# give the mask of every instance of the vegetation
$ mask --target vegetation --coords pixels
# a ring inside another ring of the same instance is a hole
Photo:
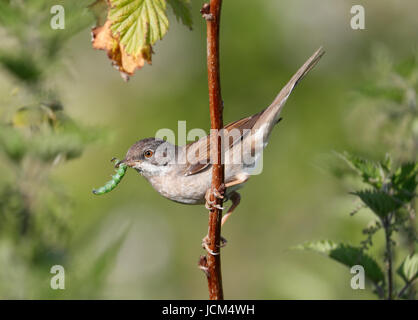
[[[0,23],[8,44],[0,49],[0,63],[9,79],[8,95],[1,103],[0,142],[1,172],[0,193],[0,293],[0,298],[40,298],[53,297],[60,294],[50,289],[51,267],[55,265],[66,265],[66,271],[71,273],[72,269],[86,253],[76,246],[71,247],[71,236],[73,205],[64,185],[51,178],[51,173],[59,166],[67,162],[80,157],[87,145],[100,139],[104,134],[100,130],[83,126],[68,116],[60,100],[59,94],[50,83],[51,77],[57,68],[64,70],[60,62],[62,50],[67,40],[88,24],[91,20],[80,3],[66,6],[73,14],[67,21],[66,31],[57,33],[43,22],[50,19],[49,10],[51,1],[32,1],[28,4],[15,1],[0,1]],[[117,252],[115,246],[111,246],[87,263],[92,269],[87,268],[85,273],[79,273],[77,278],[73,278],[74,284],[67,294],[76,290],[82,297],[83,293],[80,289],[85,280],[95,273],[98,286],[106,277],[105,269],[112,263],[112,253]],[[41,18],[37,20],[33,16]]]
[[[393,158],[388,152],[383,159],[375,161],[348,153],[339,154],[339,158],[348,165],[351,170],[362,182],[362,188],[350,193],[359,199],[361,204],[352,212],[352,216],[365,207],[372,211],[375,217],[362,232],[366,237],[358,247],[329,241],[309,242],[299,247],[323,253],[333,259],[350,267],[360,265],[364,267],[366,276],[374,285],[376,294],[381,298],[393,299],[397,297],[415,299],[417,294],[413,284],[418,277],[418,254],[416,250],[418,242],[415,227],[416,216],[415,207],[416,191],[418,183],[418,163],[416,158],[418,149],[418,112],[416,94],[418,87],[418,54],[397,65],[392,63],[387,54],[381,49],[377,55],[376,62],[368,83],[362,85],[356,98],[358,105],[372,107],[377,114],[383,113],[383,120],[380,124],[378,139],[386,138],[387,145],[393,152]],[[373,248],[373,238],[381,229],[384,235],[386,245],[383,253],[379,255],[382,263],[378,263],[369,253]],[[399,266],[395,269],[395,257],[400,254],[404,256]],[[348,173],[337,169],[342,179]],[[395,271],[399,278],[395,280]]]
[[[121,185],[111,193],[96,198],[90,189],[104,181],[112,155],[122,156],[134,141],[151,135],[164,126],[176,130],[177,120],[187,119],[187,128],[208,128],[205,24],[199,11],[203,3],[184,0],[159,0],[152,16],[139,15],[138,20],[152,29],[140,29],[138,40],[124,28],[129,24],[122,12],[125,4],[132,1],[131,14],[139,14],[142,6],[156,1],[0,0],[0,223],[0,298],[70,298],[74,299],[117,298],[162,299],[207,298],[207,288],[193,259],[201,252],[200,239],[207,230],[207,211],[202,208],[178,205],[165,200],[135,175],[127,175]],[[222,89],[225,123],[256,113],[266,107],[302,60],[320,44],[327,49],[327,58],[300,86],[289,100],[283,114],[284,119],[273,133],[265,153],[262,174],[252,178],[243,190],[241,205],[221,233],[229,240],[223,260],[223,278],[227,298],[284,299],[359,299],[376,297],[368,290],[351,290],[350,279],[353,275],[316,255],[285,250],[290,246],[311,239],[336,239],[306,243],[298,247],[321,253],[346,266],[362,265],[376,295],[381,298],[416,299],[417,257],[416,200],[418,137],[417,100],[418,66],[416,54],[402,61],[411,52],[417,38],[417,1],[407,0],[400,5],[387,0],[367,4],[367,30],[354,31],[349,28],[350,3],[318,8],[308,0],[259,1],[241,0],[238,12],[236,3],[224,1],[221,37]],[[339,179],[331,178],[310,166],[316,156],[334,150],[350,150],[336,155],[337,162],[330,171]],[[58,4],[65,6],[65,30],[51,29],[51,7]],[[65,269],[65,290],[51,290],[51,267],[61,264]],[[141,67],[143,69],[126,84],[109,64],[115,65],[125,80]],[[95,19],[97,24],[93,46],[106,52],[93,51],[89,42]],[[384,43],[389,49],[379,49],[368,59],[367,54],[376,43]],[[111,37],[100,42],[99,35]],[[116,21],[112,28],[105,21]],[[353,209],[352,198],[359,203]],[[193,23],[194,32],[187,32]]]

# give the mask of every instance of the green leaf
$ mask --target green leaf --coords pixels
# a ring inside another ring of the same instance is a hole
[[[191,12],[190,0],[167,0],[168,3],[172,8],[177,20],[180,20],[183,24],[187,26],[191,29],[193,24]]]
[[[403,279],[404,281],[408,283],[414,281],[418,276],[418,255],[416,252],[415,254],[407,256],[398,269],[397,272]]]
[[[169,23],[166,13],[166,0],[109,0],[111,5],[108,17],[112,22],[111,30],[114,36],[119,37],[121,45],[124,45],[127,53],[136,56],[140,54],[142,49],[146,48],[147,46],[152,45],[158,40],[162,39],[168,30]]]
[[[382,218],[389,214],[389,213],[394,211],[400,208],[402,204],[398,202],[392,197],[386,193],[382,191],[370,190],[366,190],[362,191],[351,193],[359,197],[363,202],[365,204],[378,216]]]
[[[342,263],[350,268],[355,265],[359,265],[363,266],[367,278],[376,284],[383,283],[385,280],[384,275],[380,267],[374,259],[359,248],[350,245],[337,243],[327,240],[324,241],[308,242],[302,245],[297,246],[296,249],[309,250],[323,254],[338,262]]]
[[[384,169],[386,173],[390,173],[392,170],[393,161],[391,156],[388,152],[385,156],[385,158],[381,164],[382,168]]]
[[[414,197],[415,192],[417,185],[418,163],[409,162],[411,163],[406,163],[401,166],[393,175],[391,179],[393,187],[396,191],[396,197],[402,200],[407,202],[411,201]]]
[[[383,181],[382,175],[381,168],[380,164],[371,161],[348,153],[347,151],[342,154],[338,154],[344,161],[361,176],[364,182],[369,184],[377,188],[381,188]]]

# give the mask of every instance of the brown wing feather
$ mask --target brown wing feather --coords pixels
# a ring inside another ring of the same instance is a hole
[[[231,148],[235,143],[243,138],[245,134],[249,132],[248,130],[244,131],[246,129],[259,129],[263,124],[268,124],[269,126],[265,131],[265,136],[263,139],[267,140],[273,126],[280,120],[279,117],[280,111],[290,94],[297,84],[317,63],[324,53],[322,46],[314,53],[296,73],[281,91],[271,105],[266,109],[254,115],[231,123],[223,128],[227,131],[238,129],[241,133],[231,141],[229,141],[228,148]],[[210,167],[210,137],[207,136],[199,140],[186,146],[186,152],[197,152],[203,149],[203,152],[198,154],[197,155],[192,163],[186,163],[185,175],[192,175],[203,171]]]
[[[185,176],[193,175],[200,172],[204,171],[210,167],[210,135],[202,138],[195,142],[190,143],[186,147],[186,152],[190,152],[195,153],[195,158],[193,162],[189,162],[188,159],[184,172]],[[240,135],[232,137],[234,138],[229,140],[228,148],[230,148],[237,142],[244,138],[244,134],[248,133],[248,129],[252,129],[254,125],[264,111],[264,110],[256,114],[230,123],[223,128],[228,132],[234,129],[239,129]],[[202,150],[204,152],[199,152]]]

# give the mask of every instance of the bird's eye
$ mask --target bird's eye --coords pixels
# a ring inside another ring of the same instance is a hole
[[[153,153],[153,151],[151,150],[146,150],[144,153],[145,158],[148,158],[152,157]]]

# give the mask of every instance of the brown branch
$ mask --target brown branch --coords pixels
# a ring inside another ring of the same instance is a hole
[[[201,13],[207,24],[207,61],[210,111],[211,129],[217,132],[223,128],[223,104],[221,95],[220,78],[219,51],[219,34],[222,0],[210,0],[210,4],[204,4]],[[220,249],[221,235],[221,226],[222,210],[212,207],[209,213],[208,243],[208,249],[213,252],[200,258],[199,265],[207,276],[209,292],[209,299],[214,300],[222,300],[223,296]],[[217,190],[222,196],[224,192],[224,166],[222,162],[222,145],[221,136],[217,135],[211,135],[211,146],[217,146],[216,150],[217,152],[215,161],[212,161],[212,190]],[[211,196],[211,200],[216,201],[216,205],[221,207],[223,202],[222,198]]]

